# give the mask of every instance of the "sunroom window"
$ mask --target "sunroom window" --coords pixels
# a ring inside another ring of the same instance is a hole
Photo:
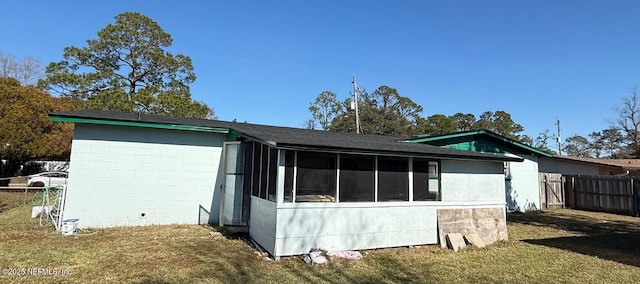
[[[425,160],[426,159],[413,159],[413,201],[432,201],[439,200],[439,187],[438,166],[438,162]]]
[[[413,201],[440,201],[440,179],[439,162],[422,158],[414,158],[350,154],[337,154],[322,152],[311,152],[287,150],[284,153],[284,173],[283,184],[284,194],[283,201],[288,203],[293,202],[373,202],[410,201],[409,190],[413,193]],[[339,197],[336,201],[336,193],[339,192]]]
[[[292,202],[293,200],[294,177],[295,157],[295,151],[287,150],[285,153],[285,166],[284,189],[284,202]]]
[[[335,154],[314,152],[304,152],[301,151],[297,153],[296,193],[295,202],[334,202],[336,195],[336,162],[337,158]]]
[[[251,157],[245,157],[246,164],[245,167],[245,186],[250,193],[254,196],[272,201],[276,201],[277,173],[277,162],[278,150],[263,144],[255,142],[244,142],[246,156],[247,155],[251,155]]]
[[[271,201],[276,201],[276,196],[277,176],[277,171],[278,163],[277,165],[278,157],[278,150],[274,148],[269,148],[269,154],[268,177],[268,182],[267,199]]]
[[[265,145],[262,145],[261,160],[260,177],[261,175],[260,182],[260,192],[259,197],[263,199],[267,199],[268,184],[269,178],[268,174],[269,172],[269,146]]]
[[[408,158],[378,157],[378,201],[409,201],[408,161]]]
[[[253,142],[252,145],[253,160],[251,164],[251,174],[252,182],[251,181],[252,188],[252,192],[251,190],[253,196],[260,197],[260,188],[261,182],[260,175],[261,171],[262,149],[261,144]]]
[[[375,173],[374,169],[375,163],[375,157],[371,156],[353,155],[340,155],[340,177],[339,184],[340,194],[339,202],[373,202],[375,194]]]

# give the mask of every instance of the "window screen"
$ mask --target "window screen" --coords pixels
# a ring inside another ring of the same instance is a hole
[[[346,155],[340,155],[340,178],[339,182],[340,194],[339,202],[373,202],[375,189],[374,184],[375,181],[374,176],[374,164],[375,158],[372,156]]]
[[[253,142],[253,152],[252,175],[252,195],[255,196],[259,196],[260,192],[260,180],[261,158],[261,144]]]
[[[408,193],[409,189],[408,178],[408,158],[403,158],[379,157],[378,160],[378,201],[408,201]]]
[[[259,197],[263,199],[267,199],[268,178],[269,160],[269,147],[266,145],[261,145],[262,147],[261,155],[260,186],[260,192]]]
[[[327,153],[305,152],[298,152],[297,157],[296,197],[295,202],[331,202],[335,201],[336,183],[336,155]]]
[[[419,159],[413,159],[413,195],[414,201],[422,201],[429,200],[428,196],[429,190],[429,166],[428,161]]]
[[[439,200],[439,187],[438,166],[438,162],[421,159],[413,159],[413,195],[414,201],[432,201]]]
[[[253,142],[243,142],[244,162],[243,186],[243,191],[242,204],[250,204],[252,184],[252,176],[253,146]],[[248,222],[249,213],[249,206],[242,206],[242,222]]]
[[[276,197],[277,173],[278,150],[274,148],[270,148],[269,160],[268,181],[268,192],[267,199],[271,201],[276,201]]]
[[[293,202],[293,191],[294,173],[295,151],[287,150],[285,153],[285,167],[284,190],[284,202]]]

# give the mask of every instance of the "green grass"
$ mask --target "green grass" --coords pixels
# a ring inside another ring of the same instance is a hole
[[[48,228],[40,228],[37,221],[29,219],[30,206],[22,206],[0,213],[0,268],[44,268],[69,270],[71,275],[43,276],[0,276],[0,282],[40,283],[45,282],[90,283],[346,283],[550,283],[640,283],[640,218],[569,210],[558,210],[541,213],[509,215],[508,225],[510,240],[482,249],[465,249],[457,253],[434,246],[363,251],[366,259],[359,261],[341,261],[322,266],[308,266],[297,257],[284,258],[280,261],[264,261],[242,241],[235,239],[214,240],[209,236],[210,226],[182,225],[135,227],[95,230],[83,235],[62,237]]]

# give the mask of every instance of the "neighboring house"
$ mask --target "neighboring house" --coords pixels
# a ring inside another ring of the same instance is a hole
[[[496,153],[523,158],[525,162],[519,163],[515,163],[507,161],[504,164],[504,176],[506,201],[508,210],[522,212],[541,209],[538,170],[538,160],[542,157],[551,157],[551,154],[541,150],[524,144],[487,130],[474,130],[449,134],[433,136],[421,136],[406,140],[409,142],[426,144],[445,148],[462,150],[480,153]]]
[[[438,209],[464,210],[473,207],[473,219],[481,223],[482,228],[491,230],[497,221],[505,228],[503,162],[521,162],[522,158],[494,153],[480,153],[402,142],[392,137],[332,132],[219,121],[84,110],[49,114],[52,121],[75,123],[68,182],[62,218],[79,218],[79,227],[103,227],[160,224],[193,224],[202,223],[248,226],[250,236],[274,256],[305,254],[312,248],[350,250],[438,243]],[[484,236],[485,243],[505,238],[496,232]]]
[[[551,173],[559,173],[565,175],[625,175],[640,176],[640,160],[636,159],[615,159],[593,158],[555,155],[552,157],[544,157],[539,160],[539,168],[540,172]]]

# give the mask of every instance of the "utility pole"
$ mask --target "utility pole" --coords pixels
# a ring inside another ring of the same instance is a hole
[[[556,123],[557,127],[557,136],[558,154],[561,155],[562,155],[562,150],[561,146],[562,146],[560,122],[559,118]]]
[[[353,76],[353,80],[352,82],[354,90],[354,105],[355,105],[356,133],[359,134],[360,132],[359,112],[358,110],[358,90],[356,82],[356,77],[354,73]]]

